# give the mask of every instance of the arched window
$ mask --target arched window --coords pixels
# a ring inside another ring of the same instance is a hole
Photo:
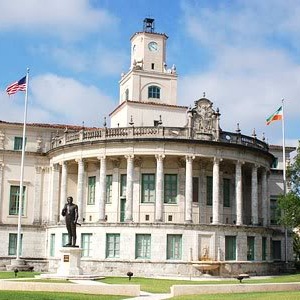
[[[160,99],[160,87],[156,86],[149,86],[148,89],[148,98],[153,98]]]
[[[125,92],[125,101],[129,100],[129,89],[126,89]]]

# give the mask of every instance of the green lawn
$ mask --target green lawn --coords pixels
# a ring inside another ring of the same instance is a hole
[[[170,293],[170,286],[178,284],[178,285],[209,284],[241,284],[264,283],[275,283],[296,282],[300,282],[300,274],[296,274],[294,275],[288,275],[276,276],[271,278],[261,279],[246,279],[241,283],[236,279],[212,280],[190,281],[192,280],[178,280],[158,279],[150,278],[132,277],[130,282],[127,277],[106,277],[103,279],[99,279],[103,282],[109,284],[137,284],[141,285],[141,290],[153,293]]]
[[[128,277],[108,277],[99,280],[105,283],[110,284],[137,284],[141,286],[141,290],[153,293],[170,293],[170,286],[178,284],[182,285],[199,284],[236,284],[271,283],[300,282],[300,274],[294,274],[292,275],[288,275],[276,276],[264,279],[255,279],[255,277],[243,280],[243,283],[239,283],[239,281],[235,279],[211,280],[191,281],[193,280],[180,280],[160,279],[148,278],[134,277],[129,281]],[[124,296],[92,295],[65,293],[27,292],[1,291],[0,296],[0,300],[9,299],[20,299],[25,300],[29,299],[36,300],[68,299],[81,300],[97,299],[102,300],[113,300],[124,299]],[[198,299],[215,300],[243,299],[252,300],[252,299],[289,300],[300,299],[300,291],[295,292],[254,293],[234,294],[197,295],[174,297],[173,300],[194,300]],[[19,278],[32,278],[40,273],[34,272],[19,272],[17,276]],[[15,278],[14,272],[0,272],[0,279],[11,279]],[[47,282],[47,279],[37,280],[38,281]],[[68,281],[61,280],[62,284]],[[52,278],[49,283],[53,282]]]
[[[197,295],[181,296],[170,298],[172,300],[227,300],[244,300],[242,299],[249,300],[296,300],[300,299],[300,292],[298,291],[290,291],[288,292],[271,292],[249,293],[225,294],[203,295]]]
[[[25,300],[94,300],[92,299],[99,300],[119,300],[124,299],[124,296],[99,295],[82,294],[54,292],[33,292],[11,291],[1,291],[0,296],[0,300],[16,299]]]
[[[35,272],[19,272],[17,273],[17,277],[15,277],[15,273],[12,271],[4,271],[0,272],[0,279],[4,279],[17,278],[34,278],[35,275],[39,275],[41,273]]]

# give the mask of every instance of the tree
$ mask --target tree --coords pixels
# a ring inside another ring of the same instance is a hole
[[[297,153],[294,159],[292,164],[288,167],[287,171],[287,175],[289,186],[289,192],[285,195],[280,196],[278,204],[279,223],[287,227],[294,229],[293,240],[293,248],[295,255],[296,263],[300,258],[300,140],[299,145],[297,149]]]
[[[300,228],[300,147],[297,148],[297,153],[294,159],[292,164],[288,167],[287,172],[287,177],[289,180],[289,185],[290,189],[288,193],[279,197],[278,206],[280,213],[279,219],[280,223],[288,227],[295,228]]]
[[[291,191],[293,191],[296,195],[300,196],[300,140],[299,143],[297,150],[297,153],[292,164],[288,167],[287,172],[287,174],[290,179],[291,187]]]
[[[279,210],[278,215],[279,213],[279,223],[286,226],[291,228],[295,228],[300,227],[300,198],[297,194],[292,191],[291,191],[285,195],[280,196],[279,199],[278,206]]]

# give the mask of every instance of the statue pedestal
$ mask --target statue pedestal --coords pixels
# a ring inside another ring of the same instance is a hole
[[[61,254],[61,256],[60,265],[57,271],[57,275],[60,276],[68,276],[80,275],[84,274],[80,266],[80,262],[82,250],[82,248],[70,247],[65,247],[60,250]]]

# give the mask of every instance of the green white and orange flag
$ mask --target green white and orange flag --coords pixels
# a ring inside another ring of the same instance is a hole
[[[268,125],[273,121],[282,120],[283,118],[283,111],[282,106],[280,106],[277,111],[276,111],[270,116],[266,119],[266,125]]]

